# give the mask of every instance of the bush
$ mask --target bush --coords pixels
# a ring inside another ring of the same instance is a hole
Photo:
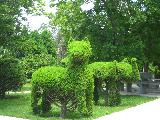
[[[22,86],[25,80],[25,77],[23,69],[18,59],[10,58],[2,58],[4,59],[0,59],[0,98],[4,98],[5,96],[5,92],[11,90],[16,90]]]
[[[87,115],[91,115],[93,110],[92,111],[93,105],[93,90],[94,86],[93,82],[93,78],[91,70],[87,68],[88,61],[91,54],[91,47],[89,43],[90,42],[82,41],[74,41],[69,44],[68,49],[67,63],[65,68],[63,67],[52,66],[48,67],[43,67],[34,72],[32,78],[32,104],[33,112],[35,113],[48,112],[51,108],[51,103],[55,103],[53,104],[58,105],[61,107],[61,117],[65,117],[65,116],[67,109],[76,109],[81,113]],[[42,99],[42,101],[39,105],[39,103]]]

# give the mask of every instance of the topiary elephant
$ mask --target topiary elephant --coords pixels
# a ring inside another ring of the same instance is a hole
[[[114,106],[119,105],[121,101],[120,96],[120,86],[121,82],[123,82],[130,83],[135,82],[140,79],[139,71],[136,63],[136,59],[134,57],[131,61],[131,64],[130,64],[126,61],[125,60],[121,62],[114,61],[112,62],[96,62],[89,65],[88,64],[88,68],[92,70],[94,75],[94,86],[95,84],[94,93],[94,100],[97,105],[99,99],[99,95],[98,91],[105,91],[104,96],[105,96],[105,104],[110,106]],[[103,82],[105,85],[105,90],[102,87]]]

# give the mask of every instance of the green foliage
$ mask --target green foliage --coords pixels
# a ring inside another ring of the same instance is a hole
[[[89,58],[91,54],[91,47],[88,41],[82,41],[74,41],[69,44],[68,49],[68,54],[67,59],[68,63],[66,68],[53,66],[51,67],[43,67],[34,72],[32,78],[32,104],[33,112],[35,113],[48,112],[51,108],[51,100],[55,105],[59,105],[61,108],[61,117],[65,117],[65,116],[67,109],[76,109],[81,113],[85,115],[91,115],[93,110],[93,90],[94,88],[92,72],[90,69],[87,69],[87,65]],[[39,106],[39,102],[42,98],[42,102]]]
[[[108,95],[108,99],[105,99],[109,101],[106,101],[106,104],[109,106],[116,106],[120,105],[121,102],[120,91],[119,92],[120,87],[119,83],[121,82],[117,81],[119,82],[116,82],[112,80],[112,81],[108,83],[109,89],[108,87],[109,90]]]
[[[115,71],[114,72],[115,67],[114,69],[114,63],[112,62],[95,62],[93,63],[88,65],[89,69],[92,69],[94,74],[94,77],[97,78],[99,79],[97,80],[107,80],[107,81],[111,80]]]
[[[10,0],[1,0],[0,3],[0,22],[1,20],[0,27],[1,28],[0,35],[0,45],[2,45],[6,47],[11,48],[15,46],[10,46],[19,36],[20,31],[21,32],[23,24],[22,26],[21,22],[27,19],[21,14],[25,12],[26,14],[32,12],[32,13],[36,11],[34,8],[35,4],[40,8],[40,4],[42,4],[41,0],[20,0],[16,1]]]
[[[22,61],[23,66],[25,71],[28,78],[29,79],[31,79],[32,73],[37,70],[37,69],[42,67],[51,65],[55,64],[55,59],[51,56],[53,55],[47,54],[36,54],[33,56],[34,55],[30,55],[28,56],[23,58]]]
[[[83,19],[85,15],[82,11],[80,7],[83,3],[82,1],[74,1],[76,2],[70,1],[60,1],[57,3],[55,4],[54,2],[56,1],[53,1],[53,4],[52,4],[55,8],[55,6],[59,9],[57,9],[57,13],[55,14],[51,14],[50,12],[49,17],[50,18],[52,18],[50,23],[51,25],[59,27],[62,33],[64,38],[65,38],[65,41],[67,44],[71,37],[72,37],[77,40],[80,40],[84,38],[83,34],[85,32],[85,29],[81,27],[85,23],[85,19]],[[77,34],[77,30],[79,30],[79,33],[83,33],[82,34]],[[81,28],[83,29],[80,29]]]
[[[65,68],[61,67],[51,66],[45,66],[47,67],[43,67],[34,72],[32,76],[32,83],[33,87],[35,85],[41,87],[43,88],[41,89],[46,89],[47,87],[50,91],[50,89],[53,90],[57,90],[57,91],[59,95],[64,93],[61,92],[67,91],[67,90],[71,88],[63,86],[69,81],[66,81],[66,77],[67,79],[66,74],[67,72]],[[60,91],[60,90],[64,90],[65,91]],[[58,80],[59,82],[56,81]]]
[[[136,13],[136,7],[135,3],[131,0],[120,0],[104,1],[96,0],[93,2],[94,6],[89,10],[83,10],[80,6],[84,4],[89,2],[87,1],[72,1],[68,0],[70,1],[65,1],[57,3],[56,6],[58,8],[55,16],[50,18],[52,18],[52,25],[57,26],[59,27],[66,41],[71,37],[75,38],[76,39],[81,39],[85,37],[88,37],[93,48],[93,57],[92,61],[108,61],[119,60],[127,56],[136,57],[142,57],[142,51],[143,45],[142,41],[141,41],[133,35],[133,31],[132,30],[136,26],[132,25],[135,23],[134,18],[139,15],[137,14]]]
[[[133,81],[132,70],[132,65],[128,63],[124,62],[120,62],[118,63],[117,64],[117,68],[118,72],[117,70],[118,73],[117,74],[119,75],[119,79],[124,82],[132,81],[131,82]]]
[[[69,59],[70,58],[66,57],[64,58],[60,61],[62,65],[62,66],[67,67],[69,63]]]
[[[57,26],[60,30],[66,42],[72,37],[77,39],[81,39],[85,37],[88,37],[92,46],[93,50],[93,56],[92,61],[107,61],[120,60],[126,56],[138,58],[139,62],[141,62],[142,66],[141,68],[146,64],[153,62],[155,66],[156,65],[160,66],[159,60],[160,52],[160,30],[158,26],[160,26],[160,21],[159,23],[160,15],[160,2],[157,0],[135,0],[137,1],[129,0],[112,0],[106,1],[96,0],[93,2],[94,6],[89,10],[84,10],[80,7],[85,3],[88,3],[88,1],[78,1],[80,0],[75,1],[67,0],[69,1],[64,1],[56,3],[57,12],[54,17],[50,17],[52,25]]]
[[[15,49],[13,46],[12,50],[15,54],[15,56],[19,58],[26,57],[31,55],[40,54],[48,54],[53,56],[54,58],[56,54],[56,49],[55,42],[52,36],[51,32],[48,31],[48,30],[36,31],[37,30],[30,32],[29,31],[24,29],[22,33],[21,34],[21,38],[20,38],[15,42],[14,43]]]
[[[153,63],[150,63],[149,66],[149,72],[151,72],[153,74],[159,74],[160,72],[160,70],[159,70],[157,65],[153,65]]]
[[[136,81],[140,80],[140,76],[138,66],[136,62],[138,60],[136,58],[132,58],[131,60],[132,68],[132,74],[133,78],[134,78],[132,82],[136,82]]]
[[[90,55],[91,56],[92,55],[92,51],[91,46],[89,42],[90,41],[86,41],[82,40],[83,41],[75,41],[71,42],[68,46],[68,55],[69,61],[75,65],[77,65],[73,63],[75,62],[76,64],[76,61],[78,65],[79,63],[80,62],[84,62],[88,63],[88,59]]]
[[[115,66],[117,66],[117,62],[115,61],[113,62],[96,62],[89,65],[88,64],[89,70],[90,68],[93,72],[94,80],[98,80],[97,82],[95,81],[95,91],[93,92],[98,92],[97,90],[99,86],[99,89],[103,89],[102,84],[103,83],[105,83],[106,89],[107,98],[104,100],[106,100],[106,104],[112,106],[114,106],[120,104],[119,89],[118,83],[119,81],[118,76],[119,76],[116,71],[117,67]],[[96,100],[95,103],[99,102],[98,101],[99,95],[97,94],[93,94],[95,95],[94,98]]]
[[[5,92],[11,90],[16,90],[22,86],[25,80],[25,75],[22,67],[18,60],[14,58],[3,58],[5,59],[0,59],[0,98],[4,98],[5,96]]]
[[[13,46],[12,51],[14,53],[14,57],[15,56],[21,60],[23,65],[25,69],[25,72],[29,80],[30,78],[31,80],[32,73],[39,68],[43,66],[52,65],[55,63],[55,58],[56,52],[55,47],[56,49],[55,42],[53,39],[51,32],[47,31],[49,30],[44,30],[40,32],[36,31],[34,31],[30,32],[26,29],[25,28],[21,34],[21,38],[19,39],[15,42],[14,43],[15,49]]]
[[[6,49],[2,46],[0,46],[0,59],[7,58],[5,57],[10,57],[11,55],[10,51],[7,49]]]

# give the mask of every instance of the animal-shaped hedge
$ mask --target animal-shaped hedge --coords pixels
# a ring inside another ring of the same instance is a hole
[[[120,104],[121,101],[119,89],[121,82],[123,82],[130,83],[135,82],[140,79],[139,71],[136,63],[136,59],[134,57],[131,61],[131,64],[128,63],[124,61],[120,62],[115,61],[111,62],[96,62],[89,65],[88,64],[88,68],[93,70],[94,78],[94,86],[95,84],[94,93],[94,99],[95,103],[97,103],[99,98],[98,92],[98,88],[99,89],[103,90],[102,85],[104,82],[105,84],[105,104],[111,106],[115,106],[119,104]]]
[[[60,117],[64,118],[68,109],[75,109],[79,111],[81,113],[85,115],[91,115],[93,110],[92,111],[93,105],[93,96],[94,86],[93,75],[89,69],[87,69],[88,60],[92,53],[90,43],[87,41],[74,41],[69,44],[68,49],[68,62],[67,67],[63,67],[51,66],[41,68],[34,72],[32,78],[32,104],[33,112],[36,113],[43,113],[48,112],[51,108],[51,104],[57,105],[61,107],[61,112]]]

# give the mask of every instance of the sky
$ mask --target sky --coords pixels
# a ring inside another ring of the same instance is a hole
[[[28,25],[30,25],[28,26],[32,29],[30,30],[36,30],[40,28],[42,24],[48,24],[49,23],[49,19],[47,17],[43,16],[35,16],[29,15],[25,15],[23,16],[27,17],[28,21],[23,24]],[[54,14],[56,12],[56,8],[50,8],[49,5],[50,0],[45,0],[46,5],[45,8],[46,12],[51,12],[51,10]],[[82,10],[88,10],[94,7],[93,3],[87,3],[89,4],[85,4],[81,6]]]

